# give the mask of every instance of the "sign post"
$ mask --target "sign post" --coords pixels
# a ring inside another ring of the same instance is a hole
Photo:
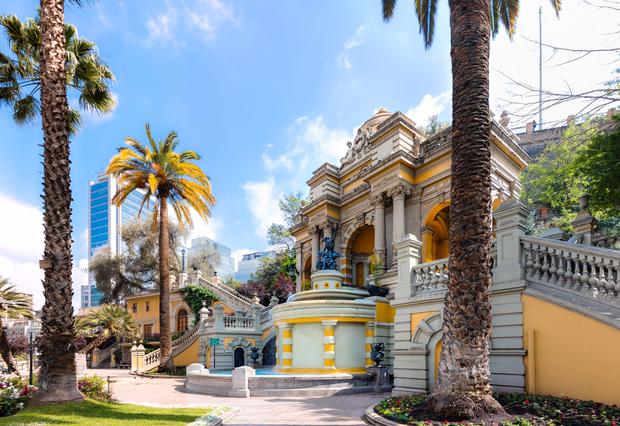
[[[211,346],[213,351],[213,367],[215,370],[216,364],[216,348],[220,343],[220,339],[218,338],[209,338],[209,346]]]

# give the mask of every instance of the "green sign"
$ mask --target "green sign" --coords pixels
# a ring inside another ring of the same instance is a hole
[[[209,346],[218,346],[220,343],[220,339],[218,338],[209,338]]]

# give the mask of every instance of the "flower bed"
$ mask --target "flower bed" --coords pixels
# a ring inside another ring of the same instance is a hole
[[[599,425],[620,426],[620,407],[607,405],[590,401],[584,401],[563,397],[510,393],[501,393],[494,395],[509,414],[515,416],[512,421],[503,422],[502,426],[555,425]],[[469,422],[435,422],[427,420],[423,421],[415,419],[415,410],[420,409],[426,400],[426,394],[415,394],[406,396],[395,397],[382,401],[374,407],[376,413],[390,420],[409,425],[455,425],[460,424],[475,425]]]
[[[24,408],[36,392],[37,388],[29,385],[17,376],[0,376],[0,416],[8,416],[16,413]]]

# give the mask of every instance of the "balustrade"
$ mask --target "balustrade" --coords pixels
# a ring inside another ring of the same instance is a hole
[[[254,329],[254,317],[234,316],[223,316],[224,328],[247,329]]]
[[[554,287],[587,297],[596,299],[603,302],[615,304],[619,301],[620,285],[619,277],[620,263],[620,252],[616,251],[589,246],[585,246],[527,236],[522,236],[521,241],[526,280]]]
[[[447,287],[449,275],[448,274],[448,258],[438,260],[418,265],[412,269],[414,293],[437,291],[445,290]]]

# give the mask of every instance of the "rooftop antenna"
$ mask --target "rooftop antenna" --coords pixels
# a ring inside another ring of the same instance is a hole
[[[539,120],[538,125],[539,131],[543,130],[542,107],[542,8],[543,7],[539,6]]]

